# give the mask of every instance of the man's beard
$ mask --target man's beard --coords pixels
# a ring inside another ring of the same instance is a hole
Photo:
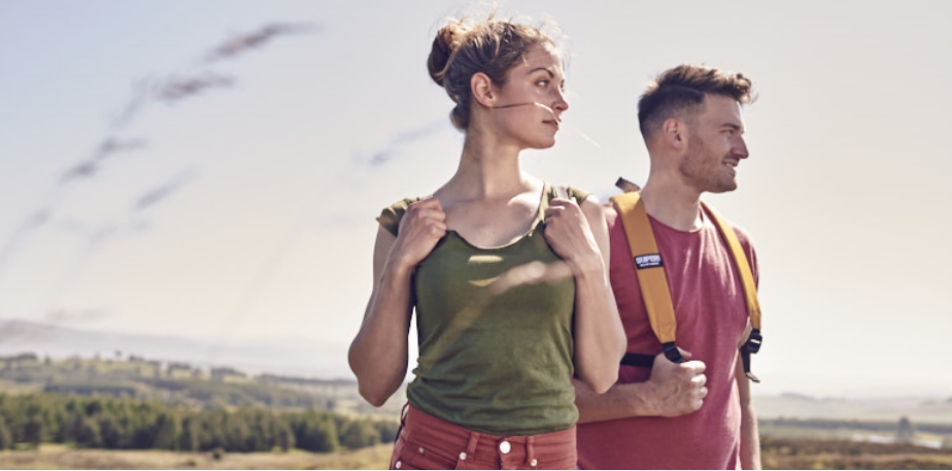
[[[689,152],[678,167],[682,176],[687,183],[702,192],[720,193],[735,190],[737,185],[733,175],[729,175],[723,167],[723,163],[728,157],[714,158],[701,139],[691,135],[688,140],[689,146]]]

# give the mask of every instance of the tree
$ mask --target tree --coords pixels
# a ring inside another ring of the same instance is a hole
[[[903,416],[899,422],[897,431],[896,438],[898,442],[911,442],[915,437],[916,432],[914,428],[911,423],[907,417]]]
[[[295,436],[289,424],[286,420],[281,419],[274,421],[274,429],[273,434],[275,442],[274,445],[281,448],[281,450],[286,452],[295,447]]]
[[[86,416],[80,423],[75,437],[77,444],[86,448],[98,448],[102,446],[102,441],[99,424],[95,419]]]
[[[400,423],[391,421],[382,421],[376,423],[376,426],[379,431],[380,437],[380,441],[383,443],[392,443],[396,441]]]
[[[200,423],[197,416],[191,416],[185,418],[182,423],[182,432],[179,437],[179,442],[178,449],[185,451],[199,451],[201,443],[200,439],[201,429]]]
[[[338,433],[335,422],[331,416],[327,414],[319,414],[313,410],[309,410],[302,415],[298,420],[295,427],[295,439],[299,448],[315,452],[331,452],[336,451],[339,447],[339,440]]]
[[[44,429],[43,422],[38,417],[34,416],[27,421],[24,427],[24,437],[25,441],[35,448],[38,448],[43,441],[44,435]]]
[[[124,448],[124,439],[125,431],[121,424],[112,413],[106,412],[99,416],[99,424],[100,434],[102,441],[102,447],[109,449],[119,449]]]
[[[351,449],[356,449],[374,445],[380,442],[380,435],[378,430],[369,422],[365,420],[352,420],[344,424],[340,432],[340,444]]]
[[[158,415],[155,426],[157,431],[152,447],[155,449],[174,450],[177,445],[176,441],[181,429],[180,423],[178,417],[172,414],[163,412]]]
[[[5,421],[1,415],[0,418],[0,450],[11,449],[14,443],[12,434]]]

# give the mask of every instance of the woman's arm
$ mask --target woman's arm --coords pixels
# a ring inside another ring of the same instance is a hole
[[[594,197],[588,197],[580,207],[572,201],[559,198],[553,200],[546,214],[546,237],[552,247],[572,269],[576,283],[575,320],[575,364],[577,377],[597,393],[604,393],[617,380],[618,366],[626,347],[626,339],[610,285],[608,273],[610,254],[607,225],[602,207]]]
[[[408,360],[408,337],[411,313],[413,305],[411,291],[413,273],[418,263],[430,253],[437,242],[445,233],[444,215],[438,200],[430,198],[411,204],[401,221],[397,238],[381,227],[378,232],[374,250],[374,285],[359,332],[351,344],[348,357],[350,366],[357,377],[359,392],[370,404],[380,407],[400,386],[406,376]]]

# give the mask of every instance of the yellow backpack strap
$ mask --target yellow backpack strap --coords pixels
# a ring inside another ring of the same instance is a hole
[[[728,222],[703,201],[702,206],[715,223],[726,242],[730,250],[741,279],[745,296],[748,313],[752,329],[748,340],[740,349],[745,373],[751,381],[759,382],[758,378],[750,370],[750,355],[758,352],[762,343],[761,326],[761,312],[757,294],[757,289],[749,262],[734,230]]]
[[[666,357],[673,362],[680,363],[685,362],[675,344],[677,325],[669,288],[663,266],[663,262],[654,237],[646,211],[638,193],[631,192],[611,197],[613,201],[623,225],[635,268],[640,288],[652,329],[661,343]],[[637,361],[630,359],[633,366],[643,366],[644,359]],[[625,357],[634,356],[640,357],[644,355],[630,354]],[[630,364],[624,360],[622,364]]]

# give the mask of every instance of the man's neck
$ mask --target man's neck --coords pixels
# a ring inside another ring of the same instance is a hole
[[[679,182],[667,181],[657,175],[651,175],[640,193],[647,213],[656,220],[672,228],[682,231],[692,231],[700,229],[703,224],[700,208],[700,192]]]

